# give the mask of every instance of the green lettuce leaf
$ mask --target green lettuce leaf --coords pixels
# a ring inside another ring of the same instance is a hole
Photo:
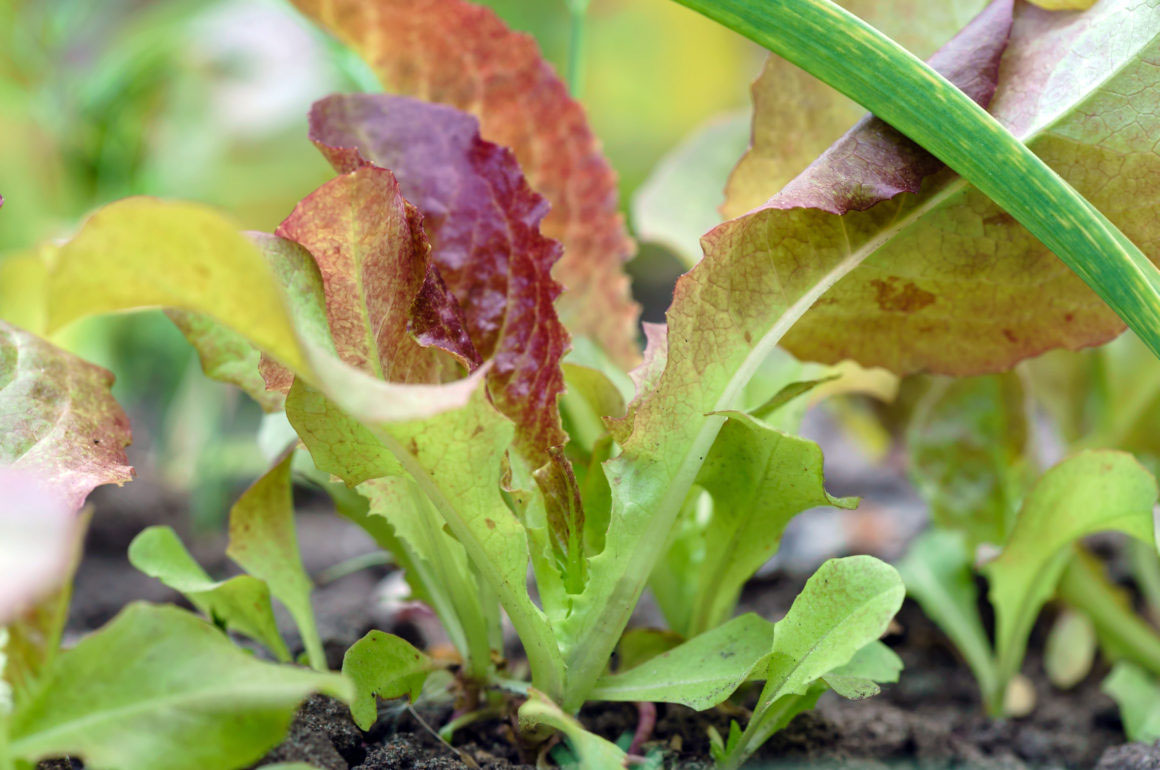
[[[269,471],[246,491],[230,510],[228,555],[250,575],[262,581],[268,588],[270,593],[286,606],[298,627],[311,666],[320,671],[327,670],[326,658],[318,634],[311,602],[313,583],[304,568],[299,551],[295,526],[291,479],[292,451],[288,451]]]
[[[737,217],[759,207],[808,166],[865,113],[864,108],[811,75],[775,54],[769,54],[761,74],[752,87],[753,111],[750,147],[729,177],[722,212],[725,218]],[[922,0],[838,0],[838,4],[869,23],[918,56],[925,58],[964,27],[990,0],[950,0],[933,4]]]
[[[189,553],[174,530],[167,526],[153,526],[142,531],[131,542],[128,553],[129,562],[136,568],[184,595],[207,619],[224,628],[247,636],[263,644],[283,663],[292,659],[278,630],[270,600],[270,589],[261,579],[248,575],[242,575],[223,581],[213,581]]]
[[[561,628],[569,667],[581,683],[598,674],[665,543],[689,491],[726,418],[716,413],[741,408],[746,384],[798,319],[823,295],[866,258],[878,241],[877,227],[893,220],[894,206],[877,206],[856,215],[865,218],[865,228],[844,217],[805,208],[788,196],[778,203],[722,225],[705,236],[706,257],[678,281],[667,317],[667,354],[646,352],[645,388],[629,407],[627,418],[612,429],[624,451],[605,465],[613,496],[612,516],[604,551],[590,560],[588,589],[573,601],[573,611]],[[971,44],[980,33],[977,29],[964,34],[949,46],[948,64],[958,65],[957,56],[985,67],[991,60],[979,61]],[[1003,36],[1002,13],[982,19],[983,32]],[[867,123],[847,139],[858,142],[863,135],[880,136],[886,127]],[[888,156],[873,159],[883,173],[890,168]],[[808,233],[809,250],[800,247],[808,239],[784,233]],[[958,74],[978,78],[981,73],[968,69]],[[665,346],[658,336],[653,350]]]
[[[961,379],[931,378],[912,413],[906,434],[910,476],[917,490],[929,507],[934,520],[941,526],[965,532],[969,551],[982,543],[1003,544],[1013,525],[1018,507],[1032,481],[1027,396],[1019,375],[1011,373]]]
[[[521,731],[527,733],[535,732],[537,728],[548,727],[563,733],[576,756],[581,768],[599,768],[612,770],[627,767],[627,756],[618,746],[586,730],[575,717],[571,716],[540,692],[532,688],[527,701],[520,707],[518,714]]]
[[[121,612],[113,621],[60,656],[35,697],[11,715],[9,752],[16,757],[30,761],[66,755],[80,757],[92,770],[232,770],[257,760],[282,738],[299,703],[314,691],[345,699],[350,697],[349,683],[337,675],[260,662],[234,645],[215,627],[178,608],[132,604]]]
[[[411,588],[435,611],[452,642],[463,657],[468,673],[483,680],[491,667],[491,614],[495,613],[495,600],[486,596],[481,590],[463,547],[444,527],[441,517],[411,479],[403,477],[373,479],[358,486],[358,490],[368,501],[368,514],[385,522],[389,527],[395,540],[391,550],[402,558]]]
[[[558,306],[561,317],[573,333],[593,338],[621,366],[630,366],[638,359],[635,324],[639,309],[630,299],[627,277],[620,266],[634,251],[618,210],[615,176],[587,122],[582,107],[568,95],[567,87],[542,57],[532,37],[510,30],[491,10],[462,0],[296,0],[294,5],[352,46],[392,92],[444,103],[478,115],[486,140],[511,148],[532,187],[546,198],[551,207],[542,227],[545,235],[562,243],[566,249],[555,274],[566,290]]]
[[[1074,455],[1046,472],[1024,501],[1014,528],[1000,556],[981,568],[990,583],[989,596],[996,615],[996,649],[999,675],[998,692],[1002,691],[1021,666],[1029,633],[1040,609],[1051,597],[1074,550],[1070,545],[1084,536],[1103,531],[1120,531],[1154,547],[1153,508],[1157,499],[1157,481],[1129,454],[1107,450],[1091,450]]]
[[[1101,685],[1101,690],[1115,700],[1119,708],[1125,732],[1130,740],[1151,743],[1160,738],[1160,685],[1144,670],[1131,663],[1118,662]]]
[[[342,670],[355,686],[355,695],[352,701],[351,711],[356,724],[364,730],[370,730],[377,718],[375,696],[388,699],[405,696],[413,701],[417,698],[428,675],[439,667],[430,658],[399,637],[379,631],[371,631],[348,649],[345,653]]]
[[[985,698],[998,697],[998,674],[990,640],[984,628],[978,608],[978,599],[972,553],[962,532],[933,530],[921,535],[913,541],[905,557],[896,566],[905,583],[908,594],[953,642],[968,664]]]
[[[592,699],[612,701],[652,701],[680,703],[696,710],[706,710],[724,701],[768,659],[774,638],[774,625],[751,612],[720,625],[628,670],[603,676],[591,693]]]
[[[696,483],[712,496],[712,511],[704,523],[686,522],[677,537],[684,547],[665,556],[671,566],[653,574],[650,584],[672,628],[685,636],[694,637],[718,626],[732,615],[744,583],[775,553],[786,525],[799,512],[817,506],[856,507],[857,499],[831,497],[824,488],[822,451],[814,442],[786,434],[745,413],[736,411],[722,413],[728,418],[702,466]],[[702,512],[693,508],[686,518],[703,519]],[[681,587],[661,586],[661,582],[681,582]]]
[[[738,738],[731,737],[719,765],[727,770],[740,766],[760,745],[798,713],[813,705],[822,690],[832,686],[841,694],[861,698],[877,693],[876,677],[883,681],[896,680],[900,666],[896,656],[876,643],[902,604],[905,592],[901,578],[892,567],[870,556],[856,556],[826,561],[808,581],[785,616],[775,625],[772,652],[769,658],[765,684],[749,724]]]
[[[284,403],[284,395],[276,390],[268,390],[260,371],[261,353],[244,336],[205,315],[181,310],[168,310],[167,315],[198,353],[204,374],[212,379],[236,385],[255,400],[265,412],[276,412],[282,410]]]

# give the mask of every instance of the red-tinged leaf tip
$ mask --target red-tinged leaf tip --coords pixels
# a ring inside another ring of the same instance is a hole
[[[481,139],[475,118],[458,110],[412,99],[379,94],[333,95],[315,104],[311,114],[311,138],[340,172],[369,162],[392,170],[404,195],[424,213],[423,226],[432,244],[432,260],[463,311],[468,334],[482,358],[495,360],[488,387],[497,408],[517,424],[517,449],[536,467],[549,460],[548,450],[567,442],[559,421],[557,400],[565,385],[559,362],[569,347],[569,337],[552,304],[561,291],[550,272],[560,253],[559,245],[541,235],[538,228],[548,208],[545,200],[528,186],[511,151]]]
[[[813,208],[839,215],[852,210],[861,211],[904,192],[919,193],[923,179],[941,170],[944,164],[917,144],[878,118],[868,114],[771,199],[765,206],[775,208]],[[983,107],[988,106],[997,89],[1000,62],[1008,44],[1013,23],[1013,0],[995,0],[927,61],[931,66]]]
[[[311,139],[340,172],[371,166],[391,169],[404,195],[423,213],[423,227],[432,244],[431,259],[441,279],[429,288],[436,293],[444,284],[462,309],[466,331],[475,350],[493,366],[486,381],[493,404],[516,425],[515,449],[532,469],[545,500],[552,538],[572,588],[582,586],[582,568],[572,558],[582,558],[583,513],[574,472],[561,449],[568,439],[559,419],[558,400],[565,387],[561,360],[571,344],[568,332],[557,317],[554,303],[561,291],[550,272],[560,256],[560,245],[542,235],[538,229],[548,210],[547,202],[528,185],[512,151],[482,139],[475,117],[450,107],[397,96],[361,94],[332,96],[317,103],[311,112]],[[459,328],[430,321],[429,314],[416,313],[411,327],[434,340]]]
[[[559,312],[572,331],[594,338],[621,366],[632,366],[640,358],[635,337],[639,307],[631,300],[628,279],[621,266],[635,251],[618,209],[616,178],[589,126],[582,107],[570,97],[566,86],[542,57],[533,38],[511,30],[490,10],[462,0],[294,0],[296,5],[354,47],[391,91],[451,105],[479,116],[484,138],[513,150],[530,183],[552,206],[542,228],[546,236],[560,241],[566,250],[554,273],[566,290],[559,303]]]
[[[109,392],[113,382],[112,374],[54,346],[40,338],[0,321],[0,461],[22,472],[32,472],[49,484],[73,512],[78,511],[91,491],[99,485],[131,481],[133,474],[124,449],[132,442],[128,418]]]
[[[312,253],[322,278],[328,322],[339,358],[356,368],[392,382],[438,382],[450,375],[447,358],[433,348],[424,348],[408,328],[417,304],[425,324],[443,323],[463,327],[454,307],[430,308],[429,303],[451,299],[433,283],[428,285],[429,249],[417,210],[403,199],[394,176],[384,169],[367,166],[335,178],[304,199],[278,228],[276,235],[296,242]],[[450,331],[439,334],[424,325],[428,341],[466,343],[465,337]],[[451,348],[446,351],[470,366],[480,359],[472,348]]]

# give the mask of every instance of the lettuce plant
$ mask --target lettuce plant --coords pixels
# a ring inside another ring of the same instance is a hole
[[[1093,355],[1105,361],[1097,369],[1110,378],[1122,368],[1117,362],[1131,360],[1134,372],[1147,375],[1152,359],[1124,359],[1123,351],[1140,352],[1139,342],[1128,337],[1090,356],[1049,357],[1030,363],[1023,373],[957,380],[932,380],[916,404],[908,431],[912,476],[933,510],[935,529],[917,540],[899,567],[910,593],[956,644],[977,678],[989,712],[1003,714],[1008,685],[1020,669],[1028,637],[1041,608],[1054,597],[1066,607],[1053,628],[1044,655],[1049,677],[1060,687],[1072,686],[1089,672],[1097,640],[1108,656],[1154,672],[1160,670],[1160,636],[1124,602],[1093,555],[1082,544],[1082,537],[1101,531],[1118,531],[1130,536],[1139,552],[1156,554],[1153,524],[1156,483],[1152,473],[1133,456],[1115,449],[1117,445],[1147,453],[1147,447],[1112,429],[1114,408],[1104,404],[1098,429],[1076,432],[1086,408],[1077,402],[1058,408],[1076,392],[1065,385],[1066,376],[1078,376]],[[1069,456],[1036,479],[1037,451],[1030,431],[1035,418],[1034,405],[1056,402],[1048,412],[1069,415],[1070,424],[1059,424],[1061,437],[1070,442]],[[975,571],[986,577],[996,620],[994,641],[989,640],[977,609]],[[1155,388],[1155,378],[1144,377],[1135,386],[1143,393]],[[1096,396],[1099,388],[1087,388],[1084,399]]]
[[[854,504],[825,492],[818,446],[778,429],[786,404],[816,383],[797,381],[767,389],[756,376],[780,344],[804,358],[963,374],[1000,370],[1047,348],[1103,342],[1123,325],[1082,281],[1086,280],[1150,341],[1152,272],[1134,245],[1046,165],[1050,161],[1081,185],[1104,160],[1132,154],[1134,133],[1096,130],[1085,121],[1093,102],[1145,77],[1152,27],[1080,79],[1065,76],[1115,24],[1116,0],[1083,16],[1054,17],[1008,0],[993,1],[924,65],[825,0],[763,5],[737,0],[703,8],[832,80],[885,63],[915,90],[894,106],[864,75],[844,85],[896,125],[867,116],[762,205],[709,231],[702,258],[676,285],[666,325],[650,325],[640,352],[622,263],[633,249],[617,210],[614,177],[580,108],[528,38],[506,28],[490,11],[462,0],[297,0],[296,6],[354,47],[392,93],[333,95],[311,108],[309,137],[337,175],[301,201],[273,233],[240,233],[228,219],[201,205],[132,197],[99,209],[68,242],[47,250],[46,333],[91,314],[161,306],[199,352],[206,374],[240,386],[270,411],[282,411],[345,515],[360,523],[403,567],[414,594],[433,607],[459,654],[455,685],[465,707],[514,705],[524,738],[533,744],[561,731],[585,768],[623,764],[623,750],[583,730],[574,715],[587,700],[672,702],[710,709],[752,679],[765,681],[752,720],[713,742],[721,766],[735,768],[826,689],[857,699],[898,676],[899,660],[878,641],[903,599],[903,583],[893,568],[865,555],[826,562],[779,622],[733,613],[742,584],[775,551],[784,523],[807,506]],[[183,593],[214,621],[288,657],[266,609],[272,595],[291,609],[314,667],[324,669],[292,526],[288,496],[290,451],[233,509],[229,553],[250,575],[219,583],[204,575],[168,530],[149,530],[133,544],[134,563]],[[397,637],[374,631],[347,651],[343,666],[356,723],[368,728],[376,717],[375,697],[415,696],[438,664]],[[1061,566],[1055,553],[1091,527],[1079,514],[1045,562],[1038,553],[996,562],[996,577],[1014,585],[1020,607],[1003,628],[1002,670],[1021,654],[1026,607],[1038,608]],[[676,634],[611,664],[634,608],[650,585]],[[1116,489],[1134,535],[1150,487],[1117,459],[1096,454],[1084,461],[1115,466],[1092,496]],[[1117,215],[1134,177],[1126,171],[1090,187]],[[529,677],[502,657],[504,614],[522,643]],[[1024,288],[1049,280],[1059,287],[1043,313],[1028,312]],[[1019,171],[999,174],[977,160],[964,136],[980,127],[979,146]],[[1154,223],[1122,216],[1127,235],[1150,243]],[[112,646],[147,624],[132,616],[121,631],[91,637]],[[282,666],[298,682],[334,682],[326,674]],[[916,122],[915,93],[943,106]],[[115,766],[88,743],[63,747]],[[818,41],[843,42],[844,65]],[[955,173],[895,128],[934,148]],[[1066,494],[1050,483],[1041,509]],[[1037,538],[1041,515],[1019,520]],[[222,731],[206,752],[234,745]],[[49,750],[37,742],[18,743],[27,755]],[[1050,566],[1045,583],[1026,571]],[[1067,48],[1044,50],[1044,35]],[[80,664],[60,675],[81,678]]]

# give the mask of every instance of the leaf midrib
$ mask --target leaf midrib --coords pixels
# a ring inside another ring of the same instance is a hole
[[[102,724],[122,719],[146,717],[163,710],[211,703],[219,709],[206,715],[209,719],[228,718],[231,711],[243,706],[268,709],[285,708],[288,712],[293,705],[283,706],[275,702],[275,698],[291,696],[300,699],[318,689],[286,684],[273,687],[261,687],[253,686],[241,688],[214,684],[212,688],[192,693],[160,696],[82,716],[44,730],[27,734],[14,740],[11,745],[13,752],[19,754],[28,746],[35,748],[36,744],[50,741],[59,736],[67,737],[95,728],[99,728]],[[260,695],[265,702],[239,702],[240,697]],[[232,704],[227,710],[219,708],[224,704]]]

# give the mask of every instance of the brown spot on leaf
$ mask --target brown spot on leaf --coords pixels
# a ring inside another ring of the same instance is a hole
[[[902,312],[909,313],[918,311],[934,303],[936,299],[934,294],[920,288],[912,282],[901,283],[899,278],[893,276],[885,280],[874,280],[870,281],[876,293],[875,299],[880,309],[890,312]]]
[[[489,530],[495,530],[496,526],[495,521],[490,518],[485,518],[485,523]]]

